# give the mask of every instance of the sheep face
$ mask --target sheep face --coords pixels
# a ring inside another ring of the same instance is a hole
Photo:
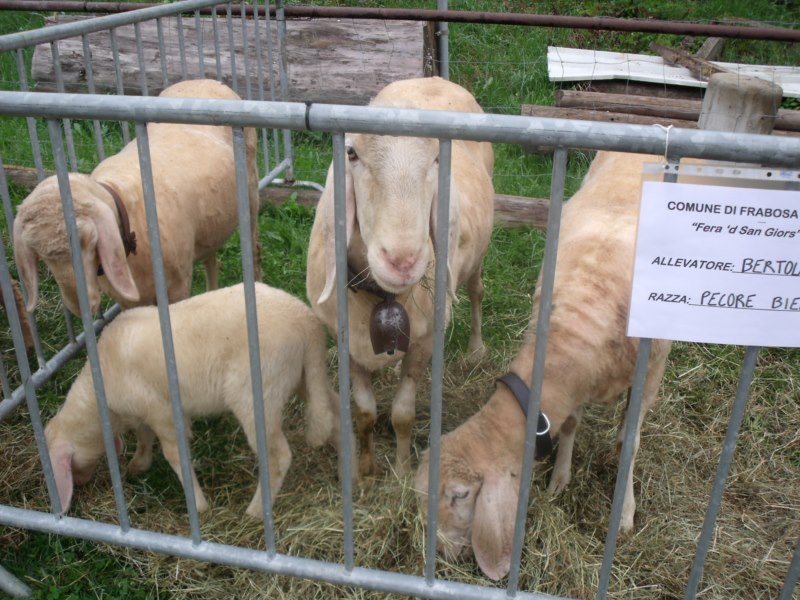
[[[348,219],[357,221],[361,238],[365,246],[367,262],[376,283],[387,292],[398,294],[404,292],[421,280],[431,259],[431,227],[437,192],[438,162],[438,141],[418,138],[364,135],[352,135],[346,140],[348,181],[348,205],[352,207]]]
[[[39,184],[20,206],[14,224],[14,248],[17,265],[28,295],[26,309],[30,312],[35,308],[38,298],[38,260],[44,262],[58,284],[64,304],[74,315],[80,315],[76,281],[72,262],[57,177],[53,176]],[[91,313],[96,313],[100,304],[100,282],[97,275],[98,267],[102,262],[109,284],[122,304],[139,301],[139,294],[127,264],[115,215],[110,207],[100,200],[107,192],[83,175],[70,174],[70,182],[82,261],[84,269]]]
[[[514,525],[519,487],[519,478],[514,472],[501,468],[489,468],[479,471],[472,467],[475,461],[457,453],[455,446],[448,448],[448,435],[442,437],[441,465],[438,510],[437,551],[450,562],[473,553],[482,571],[491,579],[497,581],[507,574],[510,567]],[[415,488],[424,519],[427,512],[429,457],[425,450],[416,474]]]

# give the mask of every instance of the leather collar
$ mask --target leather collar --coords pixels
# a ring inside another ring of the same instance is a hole
[[[367,267],[356,275],[348,261],[348,288],[355,292],[361,291],[365,291],[374,295],[382,300],[391,302],[395,299],[395,295],[388,292],[379,286],[377,282],[372,277],[369,267]]]
[[[127,211],[124,204],[116,191],[109,185],[102,182],[97,182],[107,190],[112,197],[120,219],[120,233],[126,257],[132,254],[136,255],[137,243],[136,234],[130,228],[130,223]],[[101,265],[99,265],[97,275],[99,276],[105,274]]]
[[[513,394],[527,420],[528,417],[528,403],[530,396],[530,390],[523,380],[515,373],[509,372],[496,380],[507,386]],[[538,417],[536,440],[536,448],[535,457],[541,459],[546,457],[553,453],[553,442],[550,433],[550,422],[546,415],[540,411]]]

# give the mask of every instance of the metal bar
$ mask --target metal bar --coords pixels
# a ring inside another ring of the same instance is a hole
[[[30,376],[32,389],[37,389],[49,380],[58,370],[82,351],[85,346],[85,332],[83,332],[59,351],[48,361]],[[0,422],[19,406],[26,397],[25,386],[23,385],[15,389],[11,397],[0,401]],[[93,327],[95,335],[99,334],[106,325],[118,315],[121,309],[119,305],[115,304],[101,318],[94,320]]]
[[[92,54],[88,38],[85,34],[82,38],[82,43],[84,59],[84,65],[86,77],[88,93],[95,94],[96,90],[94,79],[92,63]],[[93,131],[98,158],[98,162],[105,159],[105,154],[101,128],[99,120],[93,119]]]
[[[203,79],[206,77],[205,70],[204,43],[204,31],[202,22],[199,11],[195,11],[196,45],[198,53],[198,64],[199,78]]]
[[[42,160],[41,152],[35,120],[31,117],[26,117],[26,121],[32,150],[34,164],[39,181],[45,178],[45,173]],[[23,51],[20,49],[15,52],[14,56],[17,68],[20,87],[20,91],[25,92],[29,91]]]
[[[104,445],[114,492],[119,524],[122,531],[127,531],[130,525],[125,502],[110,415],[107,403],[96,338],[94,334],[93,319],[88,291],[86,285],[86,276],[81,254],[81,248],[69,178],[63,158],[63,143],[59,123],[54,120],[48,120],[48,127],[55,158],[58,182],[67,235],[71,253],[81,318],[86,334],[85,342],[102,430]],[[61,507],[56,504],[56,514],[62,514]]]
[[[397,8],[336,7],[289,5],[286,10],[286,17],[295,19],[326,18],[432,21],[437,22],[532,26],[542,27],[670,34],[695,36],[796,42],[800,40],[800,31],[786,28],[740,26],[678,21],[629,19],[608,17],[588,17],[540,14]],[[60,0],[3,0],[0,4],[0,10],[86,11],[88,6],[96,13],[118,13],[142,7],[150,10],[161,5],[153,3],[129,4],[116,2],[91,2]],[[276,9],[270,8],[269,12],[274,13]],[[210,9],[201,8],[202,13]],[[248,7],[247,13],[253,13]]]
[[[509,600],[505,590],[455,582],[438,582],[432,587],[421,577],[374,569],[358,568],[348,571],[333,563],[278,554],[270,559],[264,551],[211,542],[193,543],[187,537],[133,529],[121,535],[117,526],[67,516],[57,520],[45,513],[0,505],[0,524],[84,539],[181,557],[282,575],[287,575],[339,585],[356,586],[389,593],[397,593],[432,599],[491,600]],[[518,593],[516,597],[522,600],[559,600],[553,596],[531,593]]]
[[[201,541],[200,527],[193,485],[191,461],[182,406],[169,310],[169,303],[158,222],[147,129],[143,123],[136,122],[136,138],[139,155],[148,234],[155,287],[170,397],[178,447],[183,485],[187,508],[192,540],[195,545],[199,545]]]
[[[183,20],[181,14],[176,14],[176,28],[178,33],[179,51],[179,55],[182,79],[184,80],[188,79],[185,44],[183,26]]]
[[[510,568],[507,588],[508,596],[513,597],[518,591],[519,577],[526,519],[535,454],[537,428],[544,374],[547,343],[549,335],[552,301],[562,206],[565,186],[568,152],[563,148],[558,148],[554,154],[547,234],[541,276],[542,284],[537,318],[534,363],[532,367],[532,383],[528,400],[528,415],[521,473]]]
[[[160,18],[156,20],[158,46],[159,48],[159,58],[162,75],[162,83],[163,87],[168,87],[169,81],[168,69],[164,38],[163,23],[163,19]]]
[[[106,30],[171,15],[190,12],[218,4],[221,0],[184,0],[184,1],[141,8],[139,4],[130,5],[138,10],[123,13],[104,16],[21,32],[0,36],[0,52],[18,49],[62,39]],[[29,2],[25,1],[19,9],[27,11],[34,10]]]
[[[276,180],[277,176],[286,169],[289,165],[288,159],[284,159],[280,164],[276,166],[273,170],[262,178],[259,182],[259,190],[261,190],[271,183]]]
[[[93,118],[120,120],[130,119],[132,114],[138,118],[168,122],[263,127],[275,126],[305,131],[307,122],[312,130],[341,131],[489,141],[495,143],[529,143],[534,139],[539,145],[646,153],[664,156],[668,141],[661,129],[650,126],[520,116],[390,108],[283,102],[266,103],[251,101],[182,98],[94,96],[83,94],[30,93],[2,91],[0,95],[0,115]],[[800,163],[800,138],[672,128],[668,140],[670,153],[714,160],[729,160],[795,167]]]
[[[256,62],[257,86],[257,97],[252,99],[256,99],[262,101],[265,99],[264,92],[264,63],[262,51],[262,39],[261,29],[259,25],[260,19],[256,18],[254,22],[254,38]],[[269,170],[270,159],[269,156],[268,131],[263,128],[259,130],[259,136],[261,140],[263,163],[263,171]],[[259,0],[253,0],[254,8],[257,12],[257,10]],[[269,29],[269,21],[266,20],[267,29]]]
[[[77,162],[74,145],[74,140],[72,134],[71,121],[67,118],[63,119],[64,134],[67,144],[67,152],[70,163],[70,167],[72,171],[77,171]],[[65,89],[60,64],[60,59],[57,40],[51,43],[51,53],[57,90],[60,93],[64,93]]]
[[[19,598],[30,597],[32,594],[32,589],[0,565],[0,590],[12,597]]]
[[[235,45],[232,16],[232,8],[230,3],[228,3],[226,13],[226,19],[228,38],[228,46],[230,61],[231,82],[230,86],[236,93],[241,95],[239,91],[238,80],[238,75],[236,69]]]
[[[631,470],[633,462],[635,439],[639,425],[639,418],[641,411],[641,403],[647,372],[648,363],[652,345],[652,339],[646,338],[639,341],[636,366],[630,397],[625,418],[625,429],[610,517],[598,587],[597,600],[604,600],[607,596],[613,560],[615,554],[628,478],[632,476]]]
[[[724,441],[722,454],[711,492],[709,503],[684,597],[687,600],[692,600],[696,597],[697,591],[702,575],[702,571],[714,532],[716,519],[721,505],[725,483],[731,464],[741,423],[743,418],[759,350],[759,347],[750,346],[746,348],[735,399]]]
[[[352,476],[351,436],[350,392],[349,309],[347,295],[347,283],[348,277],[346,227],[346,190],[345,185],[346,175],[344,159],[345,153],[344,134],[337,133],[333,135],[334,209],[335,220],[334,226],[337,308],[338,373],[340,406],[340,460],[342,477],[344,568],[349,575],[354,571]]]
[[[241,15],[242,37],[241,43],[243,56],[243,60],[245,84],[245,92],[244,97],[249,100],[255,99],[252,94],[250,68],[247,19],[244,8],[245,8],[245,0],[241,0]]]
[[[112,53],[115,75],[117,97],[121,97],[125,94],[124,89],[122,73],[120,68],[119,51],[119,47],[115,29],[109,30]],[[123,142],[126,146],[130,141],[129,123],[127,122],[128,116],[119,118],[123,139]]]
[[[796,546],[790,566],[782,590],[779,600],[791,600],[793,596],[793,592],[797,584],[798,578],[800,575],[800,541]]]
[[[281,100],[285,102],[288,97],[288,61],[286,49],[286,20],[284,16],[284,4],[283,0],[276,0],[276,5],[275,9],[278,39],[279,63],[279,78],[281,94]],[[287,127],[282,130],[283,135],[284,157],[288,160],[290,165],[287,171],[286,179],[290,181],[294,180],[293,164],[294,158],[292,145],[291,132]]]
[[[435,241],[435,252],[434,323],[431,374],[431,396],[429,444],[429,459],[425,573],[426,582],[432,586],[435,580],[436,551],[440,472],[440,441],[441,437],[444,361],[445,322],[447,289],[446,284],[449,237],[452,142],[446,139],[439,139],[439,165]]]
[[[139,64],[139,76],[142,96],[148,96],[147,72],[142,43],[141,28],[139,23],[135,23],[134,26],[136,45],[137,57]]]
[[[212,17],[212,27],[214,43],[214,51],[216,71],[216,77],[218,81],[222,81],[222,72],[221,57],[219,33],[218,22],[217,9],[216,4],[213,8]]]
[[[268,462],[268,439],[266,429],[264,398],[259,341],[259,327],[254,286],[255,278],[253,258],[253,243],[250,235],[251,223],[247,165],[244,133],[241,128],[234,128],[233,133],[236,174],[237,198],[242,263],[244,279],[245,310],[246,314],[254,415],[258,456],[259,478],[262,494],[262,517],[264,525],[267,554],[272,558],[276,553],[270,481],[271,477]]]
[[[436,32],[437,38],[437,48],[439,56],[439,74],[443,79],[450,79],[449,70],[449,27],[447,21],[437,22]],[[440,11],[447,11],[448,5],[448,0],[437,0],[437,9]]]
[[[269,90],[269,99],[274,102],[276,98],[275,90],[276,88],[275,79],[275,75],[273,67],[275,61],[273,47],[273,39],[271,27],[271,20],[269,16],[269,11],[267,10],[267,17],[265,21],[267,36],[267,51]],[[277,163],[280,159],[279,130],[273,127],[272,133],[274,162]],[[266,168],[269,169],[269,161],[266,159],[267,155],[265,151],[265,158]],[[268,9],[269,5],[269,0],[265,0],[265,8]],[[276,35],[277,33],[277,22],[276,24]]]

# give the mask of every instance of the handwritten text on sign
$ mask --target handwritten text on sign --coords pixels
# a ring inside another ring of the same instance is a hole
[[[645,181],[643,186],[635,261],[628,334],[632,336],[715,343],[796,347],[800,346],[800,192]]]

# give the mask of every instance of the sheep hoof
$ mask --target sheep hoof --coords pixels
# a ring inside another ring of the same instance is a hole
[[[358,473],[360,478],[366,478],[377,474],[377,464],[374,455],[370,454],[362,454],[359,458]]]
[[[467,353],[465,357],[466,362],[473,365],[478,363],[485,357],[487,350],[485,345],[481,340],[480,343],[475,345],[471,344],[469,345]]]
[[[570,481],[571,477],[571,473],[556,473],[554,472],[550,480],[548,487],[548,492],[554,494],[559,494],[566,488]]]
[[[152,458],[140,457],[134,456],[128,464],[126,471],[127,476],[137,476],[147,471],[150,467],[152,462]]]

